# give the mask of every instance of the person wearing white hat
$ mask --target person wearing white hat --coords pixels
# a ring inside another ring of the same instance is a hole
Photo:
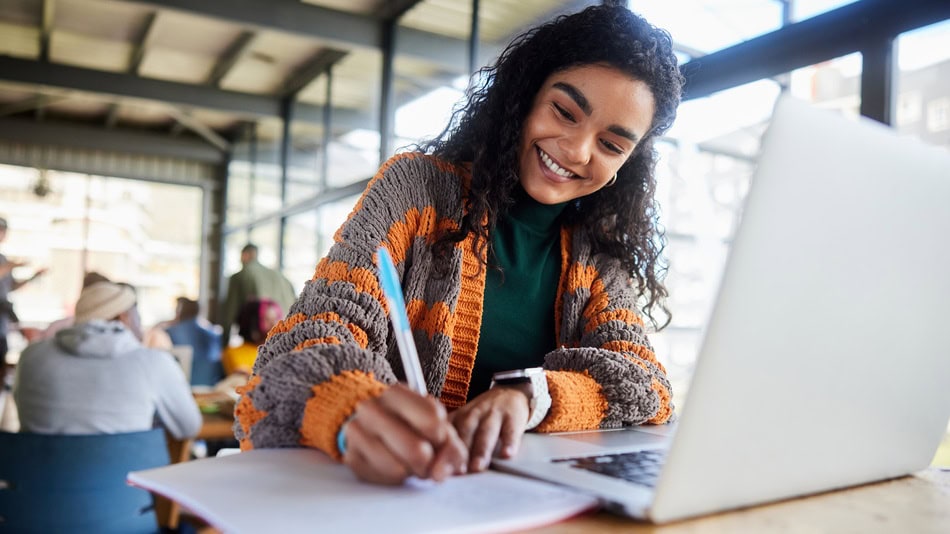
[[[135,292],[131,286],[109,282],[98,282],[83,289],[75,308],[75,326],[56,332],[55,337],[32,344],[23,351],[17,367],[14,396],[19,413],[21,431],[50,434],[87,434],[132,432],[152,428],[157,419],[175,438],[183,439],[194,436],[201,427],[201,415],[182,370],[169,353],[144,347],[141,342],[141,331]]]

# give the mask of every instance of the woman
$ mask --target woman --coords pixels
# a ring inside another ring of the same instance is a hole
[[[280,307],[275,301],[268,299],[255,299],[244,303],[237,315],[237,321],[239,328],[239,334],[244,342],[240,345],[226,348],[221,357],[221,361],[225,375],[229,376],[235,374],[250,376],[258,352],[258,348],[264,341],[267,333],[279,320],[282,313]]]
[[[494,66],[481,70],[480,81],[442,135],[413,152],[392,157],[372,180],[288,316],[270,332],[237,408],[236,434],[244,448],[299,446],[315,447],[344,462],[364,481],[392,484],[411,476],[441,480],[450,475],[487,469],[491,454],[513,455],[526,428],[544,432],[667,422],[672,414],[670,385],[646,338],[640,311],[656,325],[666,313],[659,256],[663,243],[654,215],[654,140],[672,124],[683,86],[669,36],[622,7],[596,6],[536,28],[512,42]],[[396,382],[404,373],[391,339],[374,264],[374,250],[385,245],[397,264],[430,397],[419,396]],[[520,383],[490,387],[495,372],[543,366],[544,372],[523,372]]]

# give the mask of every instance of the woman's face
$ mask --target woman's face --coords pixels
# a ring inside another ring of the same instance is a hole
[[[585,65],[553,73],[542,85],[523,127],[520,150],[520,184],[532,198],[543,204],[562,203],[591,194],[605,186],[630,156],[637,144],[648,132],[654,116],[654,96],[646,84],[611,67],[602,65]]]

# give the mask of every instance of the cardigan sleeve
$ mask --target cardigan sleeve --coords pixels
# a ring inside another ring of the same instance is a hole
[[[377,396],[397,379],[386,357],[388,331],[387,312],[377,278],[375,252],[379,245],[386,245],[398,265],[405,260],[419,221],[412,216],[420,200],[412,197],[419,188],[413,186],[412,159],[423,156],[416,154],[404,154],[390,159],[370,182],[343,226],[336,232],[330,252],[320,262],[286,317],[269,332],[266,341],[259,349],[252,374],[236,406],[234,430],[242,449],[281,447],[314,447],[339,460],[336,438],[337,430],[362,400]]]
[[[619,427],[645,423],[660,424],[671,421],[673,414],[672,390],[664,367],[657,359],[646,335],[643,320],[637,312],[637,293],[616,261],[605,261],[598,267],[575,264],[568,269],[563,290],[560,327],[573,330],[569,337],[580,341],[564,345],[546,355],[544,365],[552,398],[552,408],[537,430],[547,432]]]

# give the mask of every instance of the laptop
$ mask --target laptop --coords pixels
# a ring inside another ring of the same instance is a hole
[[[950,259],[950,151],[923,145],[868,120],[856,122],[783,96],[777,103],[702,345],[686,403],[677,424],[608,431],[525,435],[517,457],[492,461],[496,469],[567,485],[597,495],[608,509],[627,516],[663,522],[897,477],[927,468],[947,427],[950,410]]]

